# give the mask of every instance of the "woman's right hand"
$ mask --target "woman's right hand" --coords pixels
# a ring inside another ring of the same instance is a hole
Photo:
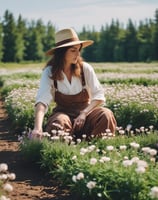
[[[41,140],[42,138],[42,131],[35,129],[33,129],[31,133],[31,139],[37,139]]]

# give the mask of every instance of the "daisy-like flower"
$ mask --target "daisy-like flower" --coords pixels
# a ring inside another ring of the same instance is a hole
[[[130,145],[132,148],[137,149],[141,146],[139,144],[135,142],[131,142]]]
[[[140,166],[136,168],[135,171],[139,174],[145,173],[146,169],[142,166]]]
[[[0,172],[6,172],[8,169],[8,165],[5,163],[1,163],[0,166]]]
[[[127,146],[125,145],[120,145],[119,149],[120,147],[120,150],[126,150],[127,148]]]
[[[90,160],[90,164],[93,165],[95,165],[97,163],[97,159],[95,158],[91,158]]]
[[[150,155],[153,156],[157,155],[157,150],[155,149],[150,149],[149,152]]]
[[[130,160],[124,160],[123,162],[123,166],[127,167],[132,165],[134,163]]]
[[[12,192],[13,190],[13,186],[11,184],[7,183],[5,183],[3,187],[3,189],[7,192]]]
[[[84,174],[81,172],[77,174],[76,179],[79,180],[84,179]]]
[[[155,186],[151,188],[150,194],[151,198],[155,199],[158,198],[158,186]]]
[[[114,149],[114,147],[110,145],[111,146],[107,146],[106,149],[109,151],[113,151]]]
[[[105,162],[109,162],[111,160],[110,157],[103,156],[102,158],[101,156],[101,160],[100,158],[99,162],[104,163]]]
[[[77,182],[77,179],[75,175],[72,176],[72,181],[75,182]]]
[[[96,184],[96,182],[94,181],[89,181],[86,186],[88,186],[86,187],[90,189],[90,190],[94,188],[95,188]]]

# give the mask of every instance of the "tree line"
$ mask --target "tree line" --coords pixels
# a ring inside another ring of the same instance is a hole
[[[82,55],[85,60],[93,62],[137,62],[135,61],[146,62],[154,61],[158,60],[158,9],[156,9],[154,19],[145,19],[145,21],[140,21],[138,26],[129,19],[125,27],[120,24],[118,20],[112,20],[110,25],[108,24],[102,25],[100,31],[96,31],[94,26],[91,30],[83,25],[82,31],[78,33],[81,40],[90,39],[94,40],[94,44],[87,48],[83,49]],[[24,20],[20,14],[16,21],[14,17],[10,11],[6,10],[3,17],[0,20],[0,62],[11,62],[34,61],[42,61],[46,59],[45,54],[46,51],[51,48],[54,47],[55,43],[54,36],[56,31],[56,27],[50,21],[45,25],[41,19],[28,21],[25,18]]]

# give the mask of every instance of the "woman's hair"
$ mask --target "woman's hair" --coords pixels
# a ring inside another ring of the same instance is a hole
[[[59,48],[55,50],[52,58],[47,62],[46,67],[49,66],[51,66],[51,79],[56,80],[62,80],[63,78],[62,72],[65,60],[65,55],[66,51],[70,48],[72,48],[72,46],[67,47]],[[72,64],[71,67],[71,69],[72,75],[76,76],[80,76],[81,74],[81,69],[83,60],[80,56],[76,64]],[[82,47],[83,46],[81,46],[80,51]]]

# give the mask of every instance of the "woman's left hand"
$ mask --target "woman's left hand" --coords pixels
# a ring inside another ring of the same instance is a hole
[[[78,117],[74,119],[73,130],[74,131],[78,131],[84,126],[86,118],[86,114],[83,112],[81,112],[81,113]]]

